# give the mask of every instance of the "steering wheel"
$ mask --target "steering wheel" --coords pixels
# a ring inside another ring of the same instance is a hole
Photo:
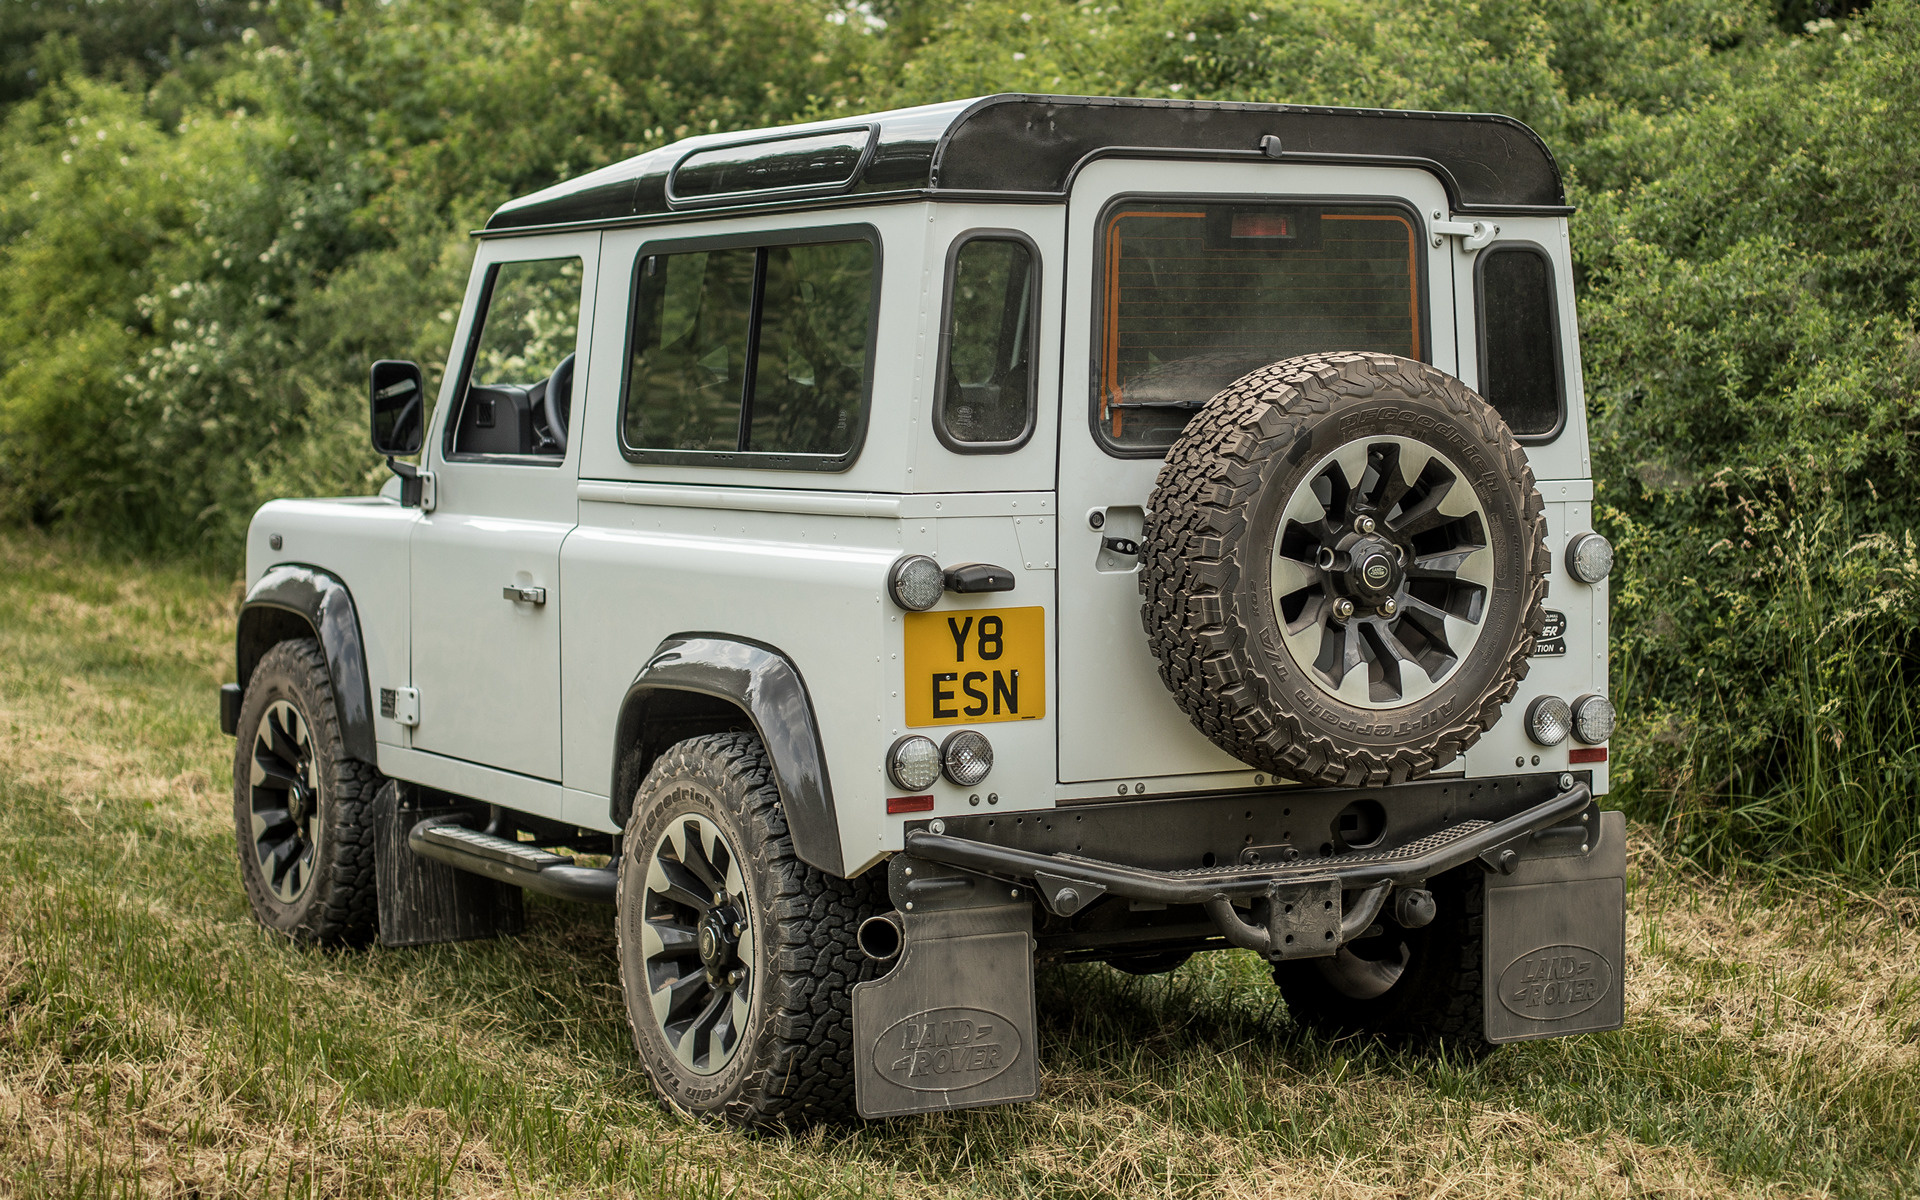
[[[568,426],[576,354],[570,352],[558,365],[548,379],[542,403],[548,435],[559,453],[564,454],[567,448]]]

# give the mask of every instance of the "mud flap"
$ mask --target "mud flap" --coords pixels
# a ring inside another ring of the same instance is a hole
[[[868,1119],[1029,1101],[1039,1095],[1033,977],[1032,903],[1026,892],[987,877],[897,854],[890,865],[890,888],[903,930],[902,947],[888,975],[853,987],[857,1111]]]
[[[1494,868],[1487,877],[1483,971],[1485,1039],[1497,1043],[1616,1029],[1624,1022],[1624,815],[1590,807],[1580,820],[1538,832],[1520,845],[1482,856]]]
[[[414,855],[406,840],[412,825],[429,817],[462,815],[466,809],[432,803],[411,786],[389,780],[376,795],[373,814],[376,843],[376,885],[380,942],[389,947],[414,946],[518,934],[523,928],[522,889]]]

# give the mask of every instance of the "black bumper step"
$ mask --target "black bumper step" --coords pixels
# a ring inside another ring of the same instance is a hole
[[[1336,878],[1343,890],[1366,889],[1383,882],[1411,886],[1481,856],[1493,856],[1510,843],[1579,816],[1593,801],[1588,786],[1577,783],[1546,801],[1497,821],[1468,820],[1389,851],[1302,858],[1279,864],[1258,863],[1208,868],[1158,870],[1058,853],[1041,853],[917,829],[906,833],[905,850],[918,858],[1006,879],[1037,884],[1046,898],[1069,885],[1083,901],[1104,894],[1169,905],[1201,905],[1217,899],[1246,900],[1266,896],[1272,886],[1298,880]]]
[[[582,867],[569,858],[436,817],[416,824],[408,834],[408,845],[415,855],[529,890],[570,900],[611,905],[615,902],[617,877],[614,867]]]

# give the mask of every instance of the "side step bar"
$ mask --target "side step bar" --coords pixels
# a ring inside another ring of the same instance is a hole
[[[413,825],[406,842],[415,855],[532,891],[576,901],[610,904],[615,902],[617,874],[613,867],[581,867],[570,858],[473,829],[438,816]]]

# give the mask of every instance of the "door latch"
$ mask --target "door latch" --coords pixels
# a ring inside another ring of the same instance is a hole
[[[518,602],[523,602],[535,605],[542,605],[546,602],[547,596],[545,587],[518,585],[506,585],[502,591],[503,598]]]
[[[1458,221],[1444,220],[1441,212],[1435,211],[1429,227],[1432,235],[1432,245],[1437,248],[1443,244],[1443,236],[1456,236],[1462,238],[1462,249],[1469,253],[1477,252],[1498,237],[1501,228],[1496,224],[1486,221]]]

